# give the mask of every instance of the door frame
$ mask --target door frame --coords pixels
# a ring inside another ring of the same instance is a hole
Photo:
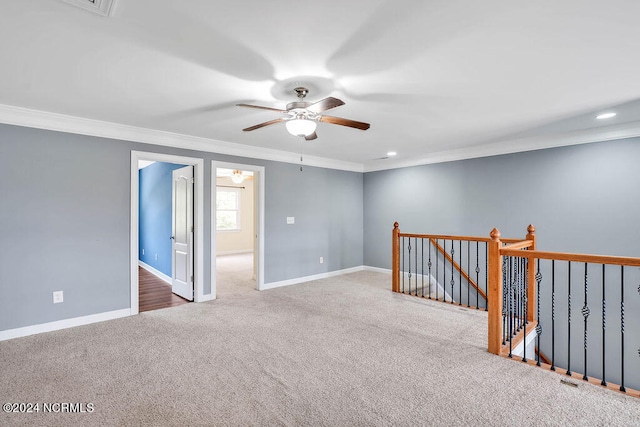
[[[258,266],[254,266],[256,274],[256,290],[264,290],[264,232],[265,188],[265,167],[261,166],[218,161],[212,161],[211,185],[211,266],[211,294],[214,299],[217,292],[216,269],[216,200],[217,168],[246,170],[254,172],[254,193],[255,202],[254,213],[255,235],[256,243],[255,247],[258,253],[254,259]]]
[[[202,302],[212,299],[212,294],[204,295],[204,171],[204,159],[158,153],[137,151],[131,150],[131,187],[130,192],[131,196],[130,235],[130,305],[131,316],[139,313],[139,279],[138,274],[139,226],[139,183],[138,160],[145,160],[186,165],[190,165],[194,167],[195,186],[194,191],[194,224],[195,228],[194,237],[194,302]]]

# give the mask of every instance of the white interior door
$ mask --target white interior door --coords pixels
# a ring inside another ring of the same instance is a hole
[[[193,221],[193,165],[173,170],[172,204],[172,292],[188,300],[193,301],[194,282],[193,271],[193,238],[194,234]]]

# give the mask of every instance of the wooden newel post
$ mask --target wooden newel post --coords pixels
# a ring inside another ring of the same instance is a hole
[[[537,320],[535,311],[536,305],[536,289],[537,285],[536,280],[536,258],[528,258],[527,269],[527,280],[528,284],[527,291],[527,320],[532,321]],[[525,239],[533,242],[529,250],[536,251],[536,243],[535,228],[531,223],[527,229],[528,232]]]
[[[398,222],[394,222],[394,227],[392,231],[392,292],[399,292],[400,290],[400,231]]]
[[[495,354],[500,354],[501,350],[502,334],[502,262],[502,257],[500,251],[502,244],[500,240],[501,235],[498,229],[494,228],[490,234],[491,240],[488,244],[488,343],[488,352]]]

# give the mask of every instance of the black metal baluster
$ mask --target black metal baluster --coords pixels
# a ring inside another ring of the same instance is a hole
[[[522,296],[523,280],[523,262],[524,258],[518,258],[518,262],[517,266],[518,270],[517,283],[517,299],[518,303],[517,307],[518,315],[517,320],[518,326],[517,330],[519,331],[523,325],[523,300]]]
[[[421,296],[424,297],[424,238],[421,238],[421,258],[420,256],[421,262]]]
[[[537,262],[537,269],[536,276],[537,288],[536,286],[537,293],[536,297],[537,301],[537,316],[538,324],[536,327],[538,352],[537,357],[537,366],[541,366],[540,359],[540,354],[541,350],[540,343],[540,337],[543,330],[542,330],[540,314],[540,286],[542,279],[542,275],[540,271],[540,260],[538,257]]]
[[[402,241],[402,293],[404,293],[405,283],[405,257],[406,259],[404,252],[404,237],[403,235],[401,239]]]
[[[502,288],[502,306],[503,328],[503,338],[502,345],[506,345],[506,339],[508,331],[507,314],[508,309],[507,300],[508,290],[507,283],[509,283],[509,273],[507,267],[508,263],[506,258],[502,258],[502,275],[503,279]]]
[[[469,278],[470,270],[470,241],[467,241],[467,274]],[[467,280],[467,306],[470,307],[470,289],[471,285],[470,280]]]
[[[480,242],[476,241],[476,266],[475,270],[476,274],[476,283],[477,287],[476,292],[476,309],[479,309],[479,292],[480,288],[479,275],[480,270],[479,265],[479,243]]]
[[[462,290],[461,288],[462,282],[462,240],[459,240],[459,291],[459,305],[462,305]]]
[[[436,285],[435,283],[436,289],[436,300],[440,299],[439,298],[439,254],[440,252],[438,248],[439,246],[438,239],[436,239],[436,277],[435,275],[436,281]]]
[[[567,363],[568,365],[566,375],[570,376],[572,375],[571,368],[571,261],[568,261],[568,335],[567,339],[568,351]]]
[[[605,269],[606,265],[602,263],[602,378],[601,385],[606,386],[605,361],[605,346],[606,340],[605,341],[606,318],[606,312],[605,289]]]
[[[513,257],[509,257],[509,266],[510,276],[509,287],[509,352],[508,357],[512,359],[512,349],[514,332],[514,328],[513,303],[514,295],[513,288],[514,284],[513,281],[515,274],[513,271]]]
[[[431,245],[431,240],[429,240],[428,249],[428,274],[429,272],[428,279],[428,298],[431,299],[431,269],[432,265],[431,258],[431,249],[432,243]]]
[[[409,266],[408,275],[408,292],[410,296],[411,294],[411,281],[412,277],[411,268],[411,249],[412,251],[411,242],[411,237],[408,237],[408,257],[407,255],[408,261],[408,268]]]
[[[485,294],[488,298],[488,242],[485,242]],[[486,301],[485,307],[485,311],[489,310],[488,309],[488,301]]]
[[[551,333],[552,351],[552,355],[551,366],[550,370],[555,371],[555,260],[552,260],[552,276],[551,280],[552,284],[551,288],[552,306],[551,316],[552,318],[552,329]]]
[[[588,304],[588,265],[589,264],[585,263],[584,286],[584,305],[582,309],[582,313],[584,318],[584,369],[583,380],[588,381],[587,370],[587,350],[588,318],[590,311]]]
[[[523,322],[523,333],[524,337],[523,344],[523,356],[522,361],[527,363],[527,358],[526,356],[527,352],[526,348],[527,340],[526,323],[527,325],[527,300],[528,298],[526,293],[528,276],[526,273],[528,264],[528,258],[522,258],[523,270],[524,274],[523,275],[523,317],[524,321]]]
[[[450,294],[451,300],[451,304],[454,304],[454,287],[455,283],[454,278],[454,257],[455,251],[454,246],[454,242],[455,241],[451,240],[451,252],[450,250],[451,258],[451,278],[450,282],[451,290],[451,296]]]
[[[627,391],[624,385],[624,266],[621,266],[621,380],[620,391],[625,392]]]
[[[414,238],[415,250],[415,282],[416,286],[415,291],[415,296],[418,296],[418,252],[417,237]]]

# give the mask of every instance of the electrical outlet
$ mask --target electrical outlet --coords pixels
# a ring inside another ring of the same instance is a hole
[[[155,259],[157,262],[158,258],[158,254],[155,254]]]
[[[143,248],[142,250],[142,255],[146,254],[145,253],[145,251]]]
[[[322,257],[321,256],[319,260],[320,264],[323,264],[324,262],[324,258]]]
[[[53,294],[53,303],[62,303],[63,301],[63,291],[54,291]]]
[[[295,222],[295,217],[287,217],[286,220],[287,224],[294,224]]]

